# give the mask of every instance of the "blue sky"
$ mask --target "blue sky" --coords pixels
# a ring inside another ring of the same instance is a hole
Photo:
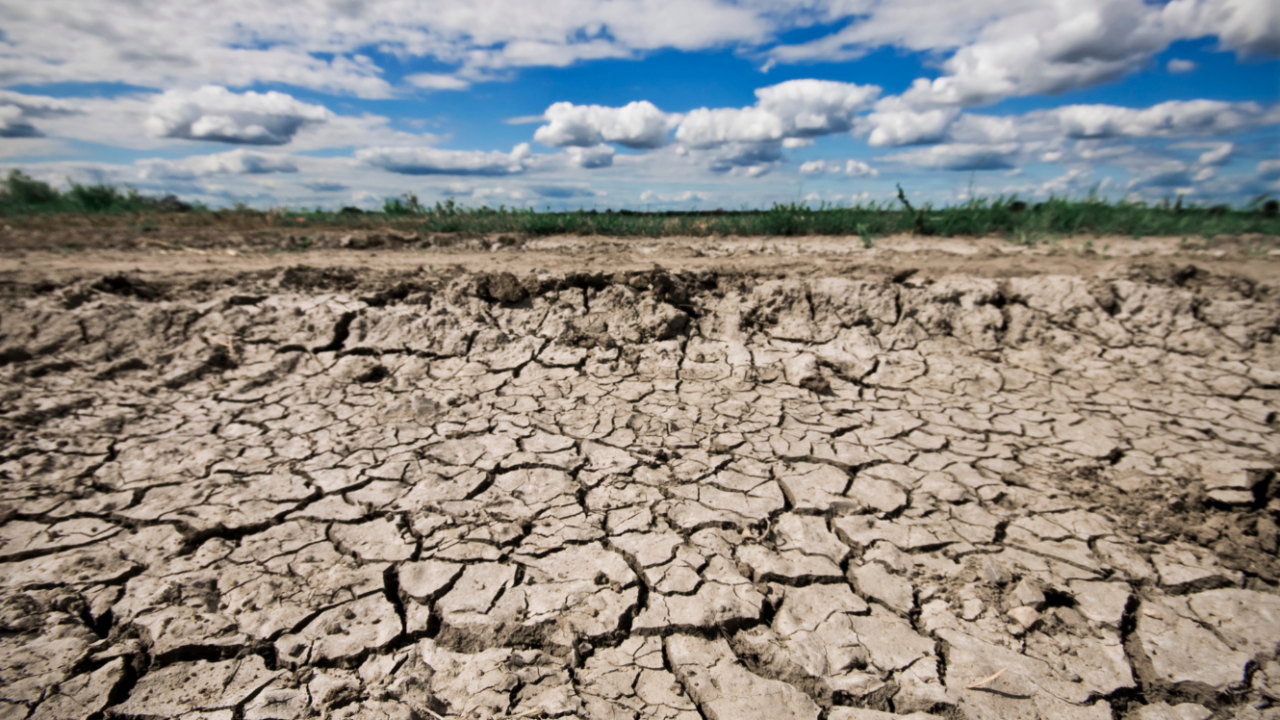
[[[797,200],[847,205],[891,199],[899,182],[919,201],[949,204],[977,195],[1102,195],[1152,200],[1184,194],[1190,201],[1243,203],[1265,192],[1280,196],[1280,9],[1273,0],[1074,0],[1068,4],[1031,0],[555,0],[541,4],[507,0],[306,0],[277,7],[245,0],[152,6],[65,0],[20,5],[0,14],[0,169],[18,168],[49,181],[109,182],[219,205],[377,207],[384,198],[412,191],[428,204],[449,197],[465,205],[613,208],[759,207]]]

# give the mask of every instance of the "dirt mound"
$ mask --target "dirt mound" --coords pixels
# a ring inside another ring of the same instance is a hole
[[[1044,718],[1269,717],[1280,694],[1279,484],[1280,298],[1272,286],[1191,266],[1148,264],[1087,275],[890,273],[812,275],[647,269],[570,273],[298,266],[201,277],[117,274],[10,287],[0,300],[0,667],[0,717],[707,718]]]

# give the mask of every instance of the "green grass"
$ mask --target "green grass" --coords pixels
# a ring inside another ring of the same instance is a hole
[[[1083,199],[1053,198],[1032,205],[1014,197],[980,198],[949,207],[914,206],[900,186],[897,200],[849,207],[821,205],[815,209],[804,203],[776,204],[768,210],[655,212],[577,210],[566,212],[459,206],[451,199],[427,208],[412,193],[386,200],[381,211],[277,209],[265,213],[240,206],[233,210],[212,210],[200,205],[187,205],[172,197],[156,199],[110,187],[73,185],[65,193],[14,170],[0,185],[0,214],[8,218],[46,218],[54,221],[59,216],[147,215],[142,227],[152,229],[156,222],[181,225],[245,224],[262,227],[394,229],[413,232],[545,235],[570,234],[628,237],[697,236],[788,236],[821,235],[858,236],[865,247],[874,247],[877,238],[900,233],[944,236],[1002,236],[1015,243],[1031,245],[1073,235],[1194,236],[1210,239],[1218,235],[1258,234],[1280,236],[1277,203],[1263,196],[1240,208],[1175,203],[1109,202],[1092,195]]]

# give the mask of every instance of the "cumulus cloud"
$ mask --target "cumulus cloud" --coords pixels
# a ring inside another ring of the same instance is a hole
[[[464,175],[497,176],[522,173],[531,165],[533,159],[529,143],[520,143],[510,153],[475,151],[443,150],[424,147],[373,147],[357,151],[356,158],[364,164],[391,172],[410,175]]]
[[[174,138],[254,145],[286,145],[302,127],[309,125],[326,123],[334,117],[333,113],[324,107],[301,102],[289,95],[273,91],[265,93],[247,92],[238,95],[222,87],[207,85],[193,92],[167,91],[154,101],[145,124],[147,132],[152,137]]]
[[[1203,0],[1197,3],[1182,3],[1191,6],[1185,10],[1184,27],[1193,28],[1183,33],[1190,38],[1196,26],[1202,29],[1200,34],[1218,35],[1222,48],[1236,51],[1242,55],[1267,54],[1280,56],[1280,12],[1272,0]]]
[[[789,81],[755,90],[758,100],[754,106],[743,108],[700,108],[687,113],[681,121],[675,135],[677,141],[694,148],[705,148],[732,142],[768,142],[794,138],[804,139],[847,131],[853,126],[855,115],[866,108],[880,93],[879,86],[807,79]]]
[[[839,172],[839,166],[835,164],[831,164],[824,160],[814,160],[803,163],[799,168],[799,172],[804,175],[818,175],[818,174]]]
[[[298,168],[294,160],[286,155],[257,153],[239,149],[224,153],[186,158],[179,160],[143,160],[138,162],[141,178],[151,180],[190,180],[217,175],[245,175],[279,173],[296,173]]]
[[[880,171],[863,162],[854,160],[848,160],[845,166],[845,174],[851,177],[878,177]]]
[[[982,170],[1009,169],[1014,168],[1019,149],[1018,144],[984,145],[956,143],[935,145],[917,150],[885,156],[882,160],[910,165],[923,168],[941,170]]]
[[[687,113],[680,123],[675,136],[678,141],[692,148],[707,148],[731,142],[755,143],[782,140],[786,129],[782,119],[760,107],[743,108],[700,108]]]
[[[870,129],[867,144],[876,147],[930,143],[942,140],[950,126],[960,114],[958,110],[949,108],[940,108],[921,111],[902,109],[879,111],[869,114],[861,125]]]
[[[854,114],[866,108],[881,92],[879,86],[810,79],[797,79],[755,90],[758,99],[757,106],[781,120],[787,137],[813,137],[848,131],[851,127]]]
[[[586,169],[594,169],[612,166],[615,152],[611,146],[602,144],[590,147],[570,147],[566,149],[566,153],[573,165]]]
[[[616,143],[631,148],[657,148],[666,143],[668,133],[680,116],[664,113],[648,101],[635,101],[619,108],[591,105],[581,106],[566,102],[559,102],[550,106],[544,115],[548,123],[535,131],[534,139],[542,144],[554,147],[590,147],[606,142]]]
[[[29,95],[16,92],[0,90],[0,138],[25,138],[40,137],[44,135],[31,121],[35,119],[80,114],[73,104],[63,100],[43,96]]]
[[[1194,71],[1198,66],[1198,64],[1189,60],[1175,58],[1168,61],[1166,67],[1167,71],[1174,74],[1181,74]]]

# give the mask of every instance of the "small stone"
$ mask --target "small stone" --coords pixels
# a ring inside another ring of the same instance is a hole
[[[968,621],[976,620],[984,612],[985,606],[982,600],[974,598],[962,601],[961,617]]]
[[[1008,597],[1010,605],[1014,607],[1025,606],[1038,611],[1044,608],[1046,600],[1045,596],[1036,583],[1029,578],[1023,578],[1009,593]]]
[[[1041,616],[1039,612],[1034,608],[1029,606],[1021,606],[1008,611],[1008,615],[1012,618],[1025,630],[1030,630],[1040,620]]]

